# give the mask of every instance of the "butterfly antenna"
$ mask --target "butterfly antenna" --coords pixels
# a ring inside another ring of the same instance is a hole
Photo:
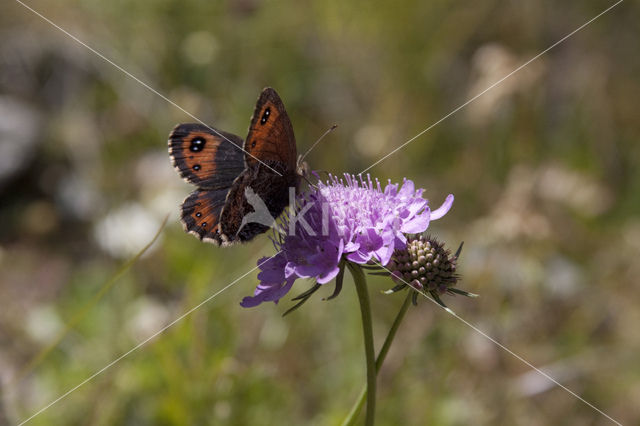
[[[299,164],[300,162],[301,164],[304,159],[315,147],[323,138],[338,127],[338,126],[339,125],[335,124],[322,135],[320,137],[305,153],[301,158],[300,156]]]

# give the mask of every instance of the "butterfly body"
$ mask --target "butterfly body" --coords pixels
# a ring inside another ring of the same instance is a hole
[[[200,124],[179,124],[171,133],[169,139],[169,153],[175,168],[184,179],[198,187],[183,201],[181,219],[185,230],[204,241],[225,246],[250,240],[269,229],[270,221],[264,218],[267,209],[270,219],[277,218],[289,203],[289,188],[299,189],[300,180],[298,173],[296,145],[292,126],[283,104],[276,92],[270,88],[265,88],[258,99],[247,137],[244,142],[237,136]]]

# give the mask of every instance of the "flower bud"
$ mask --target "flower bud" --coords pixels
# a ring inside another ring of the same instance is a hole
[[[456,272],[457,261],[462,247],[462,243],[456,253],[452,255],[448,249],[434,237],[421,235],[408,237],[406,248],[395,251],[390,262],[387,266],[396,285],[392,292],[401,290],[410,287],[416,290],[413,300],[416,304],[418,292],[428,291],[437,303],[445,307],[439,296],[445,294],[459,294],[472,297],[477,295],[455,288],[460,276]]]

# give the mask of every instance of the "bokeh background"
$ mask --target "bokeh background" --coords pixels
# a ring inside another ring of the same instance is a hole
[[[482,295],[479,299],[451,298],[445,300],[456,312],[624,424],[640,424],[640,291],[640,117],[640,7],[627,1],[371,170],[375,177],[397,181],[410,176],[437,206],[449,192],[457,195],[453,210],[429,230],[455,248],[464,239],[462,288]],[[180,202],[191,189],[171,168],[166,149],[167,135],[175,124],[194,120],[12,0],[4,0],[0,20],[0,426],[20,422],[254,266],[259,257],[274,253],[266,237],[227,250],[204,244],[183,232],[178,219]],[[314,169],[336,173],[360,171],[612,4],[606,1],[319,1],[233,0],[224,1],[28,0],[28,4],[205,122],[244,137],[257,94],[267,84],[276,88],[285,102],[302,152],[334,123],[340,125],[307,158]],[[366,378],[357,299],[349,277],[339,298],[328,303],[317,296],[290,316],[282,317],[291,300],[244,310],[238,303],[257,284],[255,271],[158,337],[32,420],[32,425],[207,425],[338,424],[349,410]],[[379,377],[378,422],[382,425],[550,425],[605,425],[611,422],[425,299],[409,312]],[[370,279],[377,344],[381,343],[404,296],[379,294],[392,285],[385,279]],[[170,218],[157,243],[127,269],[121,267],[152,239],[167,214]],[[299,281],[293,295],[311,284]],[[319,293],[328,297],[332,285]]]

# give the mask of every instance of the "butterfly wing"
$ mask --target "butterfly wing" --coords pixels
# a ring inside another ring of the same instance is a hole
[[[274,89],[267,87],[260,94],[253,114],[247,138],[244,144],[244,149],[248,154],[244,156],[247,166],[262,162],[270,166],[275,165],[280,169],[284,168],[288,171],[295,170],[297,158],[296,143],[293,128],[282,101]]]
[[[194,235],[203,241],[218,244],[222,242],[220,235],[220,215],[228,193],[228,189],[212,190],[208,190],[198,189],[191,193],[183,202],[182,207],[181,220],[186,231]]]
[[[277,218],[289,203],[289,188],[296,187],[297,177],[296,173],[286,173],[281,176],[274,173],[269,169],[259,163],[248,166],[235,181],[230,190],[220,216],[220,235],[224,245],[251,240],[256,236],[267,231],[273,224],[273,220]]]
[[[226,197],[233,182],[244,170],[244,154],[241,149],[242,139],[235,135],[210,128],[204,125],[195,123],[177,125],[169,136],[169,153],[175,168],[183,178],[199,187],[184,200],[181,209],[181,220],[186,231],[204,241],[218,244],[222,242],[220,235],[220,216]]]
[[[242,150],[242,139],[235,135],[210,128],[205,125],[194,123],[176,125],[169,137],[169,153],[175,168],[184,179],[204,189],[215,189],[230,188],[235,178],[244,170],[244,154]]]

